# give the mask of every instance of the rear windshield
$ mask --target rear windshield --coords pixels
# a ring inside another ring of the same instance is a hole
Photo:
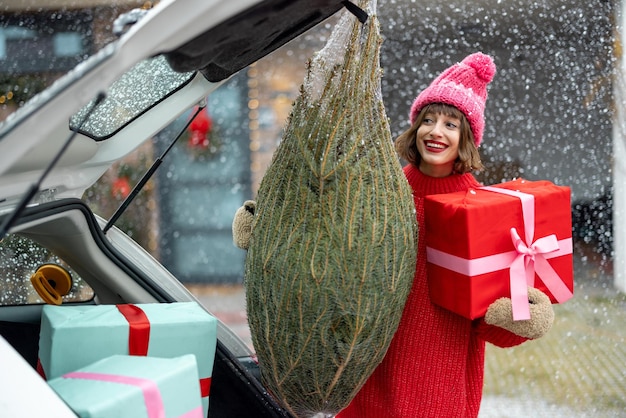
[[[93,105],[95,98],[70,118],[70,128],[96,140],[103,140],[109,138],[139,116],[190,82],[193,77],[194,72],[179,73],[172,70],[162,55],[140,62],[111,85],[103,102],[83,121],[87,113]]]

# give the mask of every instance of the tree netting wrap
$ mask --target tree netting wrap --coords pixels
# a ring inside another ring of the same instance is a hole
[[[246,261],[245,280],[249,323],[264,385],[283,406],[295,416],[333,415],[346,407],[382,359],[397,327],[414,276],[417,228],[412,194],[395,153],[381,94],[379,52],[382,41],[376,16],[371,13],[365,25],[345,11],[327,44],[309,64],[307,75],[288,121],[284,136],[260,185],[251,239]],[[369,10],[375,10],[375,2],[370,2]]]

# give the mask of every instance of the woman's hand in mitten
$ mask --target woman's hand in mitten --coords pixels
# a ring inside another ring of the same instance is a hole
[[[232,225],[233,241],[238,248],[244,249],[248,249],[252,231],[252,225],[254,220],[254,216],[256,208],[256,202],[252,200],[248,200],[236,211]]]
[[[492,303],[489,307],[485,316],[485,322],[490,325],[494,325],[507,330],[517,335],[525,338],[534,339],[540,338],[550,330],[554,320],[554,311],[549,297],[539,290],[528,286],[528,298],[530,305],[530,319],[524,320],[514,321],[512,315],[512,304],[510,298],[501,298]]]

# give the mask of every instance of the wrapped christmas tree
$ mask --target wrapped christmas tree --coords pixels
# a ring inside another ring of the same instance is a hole
[[[254,222],[246,261],[245,278],[249,323],[264,385],[281,404],[295,416],[334,415],[347,406],[384,356],[398,324],[414,276],[417,230],[413,199],[395,152],[381,94],[379,54],[382,41],[375,13],[375,0],[358,5],[370,13],[365,24],[347,12],[337,24],[327,44],[309,64],[307,75],[288,121],[284,136],[260,185]]]

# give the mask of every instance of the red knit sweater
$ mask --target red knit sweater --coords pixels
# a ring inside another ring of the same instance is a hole
[[[526,340],[501,328],[487,325],[483,319],[472,321],[435,305],[430,301],[426,275],[426,257],[424,233],[424,199],[426,195],[455,192],[481,186],[471,174],[453,175],[443,178],[435,178],[424,175],[412,164],[403,169],[413,191],[419,229],[418,254],[413,286],[405,306],[399,327],[383,360],[349,406],[337,416],[338,418],[427,417],[447,418],[460,417],[477,417],[482,395],[484,364],[485,340],[503,348],[519,344]]]

